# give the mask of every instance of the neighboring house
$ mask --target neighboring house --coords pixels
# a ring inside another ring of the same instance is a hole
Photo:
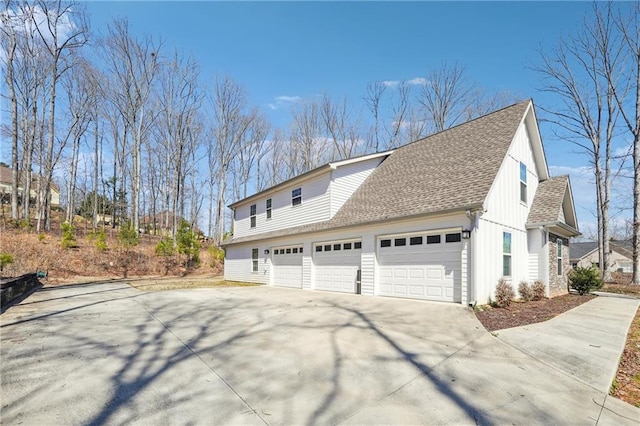
[[[142,233],[168,236],[166,235],[171,235],[174,215],[170,212],[165,210],[153,215],[148,215],[140,218],[140,227],[139,231]],[[193,227],[194,232],[199,235],[203,234],[201,230],[197,227]],[[186,219],[180,216],[177,216],[177,224],[180,225],[181,221],[186,221]]]
[[[225,279],[260,283],[277,286],[443,301],[466,304],[488,303],[499,280],[503,276],[517,288],[520,281],[543,281],[550,296],[566,293],[569,267],[568,240],[579,233],[568,175],[550,178],[532,101],[524,101],[391,151],[330,163],[232,204],[234,236],[226,240]]]
[[[0,165],[0,198],[3,204],[10,204],[11,200],[12,186],[12,169],[8,167]],[[51,187],[51,207],[60,207],[60,190],[58,186],[52,182]],[[32,180],[30,191],[30,199],[33,200],[33,206],[35,206],[35,202],[37,195],[37,187],[40,177],[34,174]],[[24,192],[24,181],[21,177],[19,181],[18,192],[19,198],[21,203],[22,195]]]
[[[625,241],[610,241],[610,252],[609,261],[612,271],[628,273],[632,273],[632,248],[630,239]],[[597,242],[580,242],[576,243],[571,243],[571,266],[574,268],[595,266],[599,268],[599,255]]]

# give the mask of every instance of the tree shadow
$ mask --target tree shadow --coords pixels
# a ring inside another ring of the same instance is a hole
[[[221,408],[220,418],[208,420],[214,423],[238,422],[238,417],[229,417],[231,411],[242,408],[243,420],[266,423],[340,423],[381,400],[372,397],[364,407],[361,402],[344,397],[345,383],[349,383],[351,366],[345,358],[357,343],[348,339],[364,339],[375,348],[386,348],[385,353],[396,365],[409,366],[420,377],[427,379],[439,393],[462,410],[470,421],[482,424],[495,423],[491,417],[434,372],[435,366],[429,366],[393,336],[393,326],[410,321],[383,307],[376,309],[359,309],[357,296],[342,298],[299,292],[299,298],[289,303],[267,288],[259,288],[173,293],[141,293],[119,295],[108,290],[93,292],[91,286],[85,286],[85,296],[97,299],[84,304],[77,295],[58,297],[32,302],[41,305],[64,303],[64,308],[3,324],[3,338],[20,339],[21,324],[40,328],[40,333],[31,337],[49,346],[43,351],[12,350],[3,344],[3,371],[21,365],[38,365],[42,358],[63,370],[77,364],[77,371],[63,371],[56,377],[86,385],[83,377],[93,374],[102,378],[98,389],[77,389],[67,397],[69,403],[87,393],[101,402],[92,406],[89,417],[74,419],[82,424],[97,425],[109,423],[152,422],[166,409],[172,413],[188,409],[205,411],[204,403]],[[30,410],[60,383],[53,379],[33,386],[29,392],[11,398],[8,411],[3,407],[3,418],[8,424],[19,421],[19,414]],[[296,405],[297,394],[313,394],[316,398],[307,406]],[[364,365],[363,370],[371,376],[368,380],[381,385],[385,377],[378,377]],[[311,342],[318,345],[304,347],[310,334],[321,336]],[[325,356],[319,366],[313,358],[314,352]],[[319,388],[309,384],[315,380],[321,381]],[[216,382],[202,386],[203,380]],[[173,418],[183,424],[186,418]],[[394,364],[386,368],[393,374]],[[17,379],[11,374],[8,384]],[[284,352],[283,360],[275,359]]]

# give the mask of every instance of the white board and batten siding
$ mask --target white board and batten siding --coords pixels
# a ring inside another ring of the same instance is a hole
[[[490,191],[485,205],[486,211],[481,215],[477,232],[479,240],[483,243],[478,247],[476,271],[476,292],[479,303],[486,303],[494,294],[495,287],[503,274],[503,232],[511,232],[511,276],[504,277],[513,284],[515,291],[520,281],[532,281],[539,278],[542,242],[534,233],[528,233],[525,225],[538,186],[539,176],[526,125],[522,123],[515,134],[514,139]],[[527,176],[526,182],[527,192],[526,203],[520,200],[520,162],[526,166]],[[528,241],[531,234],[536,241]]]
[[[384,159],[379,157],[371,159],[341,166],[332,171],[331,185],[330,189],[331,195],[331,217],[333,217],[356,190],[381,162]]]

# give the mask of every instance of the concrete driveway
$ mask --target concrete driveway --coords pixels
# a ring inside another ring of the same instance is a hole
[[[469,310],[456,305],[260,287],[190,290],[144,293],[117,282],[42,289],[0,316],[2,424],[323,424],[609,424],[637,424],[636,410],[583,381],[578,380],[487,333]]]

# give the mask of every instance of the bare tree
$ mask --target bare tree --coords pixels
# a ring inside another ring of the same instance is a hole
[[[40,231],[40,219],[44,217],[45,229],[49,230],[51,225],[50,213],[51,201],[51,187],[53,172],[55,165],[54,159],[56,103],[56,89],[59,77],[73,65],[68,59],[68,53],[84,45],[87,41],[87,27],[84,12],[80,5],[70,2],[38,0],[37,5],[42,13],[32,13],[33,24],[50,56],[49,87],[49,108],[48,137],[44,169],[44,197],[38,217],[37,230]]]
[[[612,4],[608,3],[604,6],[594,5],[596,20],[596,41],[602,44],[608,43],[608,34],[610,30],[610,22],[614,21],[615,29],[620,35],[620,52],[606,45],[601,46],[601,49],[609,54],[605,57],[605,71],[609,84],[622,118],[624,125],[632,137],[632,174],[633,184],[632,231],[632,246],[633,266],[632,283],[640,285],[640,112],[640,3],[637,2],[619,6],[618,13],[614,13]],[[614,45],[618,40],[613,40]],[[616,57],[619,53],[621,58]]]
[[[588,156],[594,170],[597,197],[599,256],[603,279],[610,280],[609,243],[610,238],[609,219],[611,172],[611,147],[619,112],[612,92],[606,77],[607,61],[619,57],[612,42],[613,22],[608,19],[601,22],[586,22],[583,28],[575,35],[560,41],[558,47],[549,54],[541,53],[542,64],[535,68],[544,78],[545,84],[542,90],[553,94],[557,97],[559,105],[555,107],[542,109],[551,114],[550,120],[560,128],[559,136],[581,148]]]
[[[382,123],[381,110],[383,97],[386,90],[386,87],[383,82],[378,81],[367,84],[366,92],[364,99],[366,105],[373,117],[373,126],[368,146],[373,152],[379,152],[382,148],[380,139],[381,135]]]
[[[14,77],[14,64],[18,42],[17,26],[19,25],[11,0],[4,0],[4,12],[0,15],[1,23],[0,30],[3,36],[1,41],[2,49],[5,55],[1,55],[5,66],[5,81],[9,90],[9,94],[11,105],[11,158],[12,180],[11,207],[11,217],[15,220],[19,219],[18,204],[18,185],[19,181],[18,144],[18,104],[16,92],[16,83]]]
[[[91,120],[92,100],[92,96],[95,91],[95,87],[91,82],[89,74],[91,72],[89,64],[83,59],[78,59],[75,66],[71,70],[62,80],[62,84],[65,90],[68,109],[68,121],[70,124],[69,132],[71,136],[72,143],[71,156],[69,162],[67,189],[66,219],[69,223],[73,223],[75,212],[76,200],[75,202],[79,158],[81,141],[88,127]]]
[[[247,105],[246,93],[240,85],[230,78],[215,78],[213,86],[213,90],[209,98],[213,113],[213,133],[215,141],[215,154],[217,158],[218,166],[216,177],[217,200],[215,212],[215,223],[214,240],[218,245],[224,236],[226,225],[226,197],[228,189],[228,182],[233,160],[247,131],[250,121],[245,116],[245,109]]]
[[[129,144],[129,149],[131,168],[131,218],[134,229],[139,229],[139,210],[141,187],[141,146],[144,139],[154,117],[151,112],[148,103],[159,68],[159,56],[160,44],[148,37],[139,40],[130,35],[128,22],[124,20],[116,20],[109,26],[107,39],[105,44],[106,50],[107,69],[113,78],[110,94],[112,102],[116,105],[122,117],[124,125],[123,138],[123,147]]]
[[[424,109],[426,118],[433,124],[434,132],[440,132],[458,123],[468,115],[468,108],[473,99],[474,85],[467,79],[465,68],[457,63],[451,64],[444,63],[438,68],[434,69],[428,73],[425,83],[422,88],[419,100]]]
[[[321,117],[327,137],[330,139],[332,147],[331,160],[350,158],[358,154],[361,149],[361,138],[356,124],[351,116],[346,97],[341,101],[335,102],[328,94],[324,94],[321,99],[320,112]]]
[[[290,135],[290,154],[288,159],[290,170],[296,175],[306,172],[322,164],[327,161],[326,148],[326,144],[327,140],[322,131],[321,107],[317,101],[311,100],[297,105],[292,111],[292,121]]]

